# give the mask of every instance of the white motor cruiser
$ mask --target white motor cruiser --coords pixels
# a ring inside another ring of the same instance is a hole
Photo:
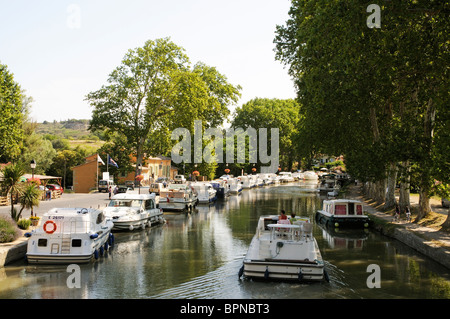
[[[292,173],[288,172],[280,172],[279,174],[280,178],[280,182],[282,183],[286,183],[295,181],[292,175]]]
[[[235,194],[233,195],[240,194],[242,191],[242,185],[239,179],[237,178],[231,178],[229,179],[228,180],[229,190],[230,194]]]
[[[239,176],[239,179],[241,183],[243,189],[247,189],[251,188],[255,186],[253,179],[251,176],[252,175],[242,175],[244,176]]]
[[[269,176],[271,183],[271,184],[276,185],[280,184],[280,179],[278,175],[274,174],[270,174],[270,178]]]
[[[347,199],[336,199],[332,200],[324,200],[322,209],[321,209],[316,212],[316,220],[321,223],[323,223],[328,226],[337,228],[340,227],[349,227],[368,228],[372,223],[368,215],[365,214],[363,210],[363,203],[357,200]]]
[[[313,171],[307,171],[303,173],[304,179],[307,180],[318,180],[319,178],[317,174]]]
[[[94,209],[80,208],[54,208],[44,214],[41,220],[41,225],[30,233],[25,234],[29,237],[26,256],[29,263],[55,264],[60,263],[78,263],[89,262],[93,256],[97,258],[105,253],[114,240],[111,230],[113,226],[112,220],[107,219],[102,211]]]
[[[243,275],[248,278],[272,280],[288,280],[311,281],[319,281],[324,279],[328,280],[328,276],[325,271],[321,254],[316,241],[312,234],[312,225],[307,217],[298,218],[292,225],[289,220],[278,221],[278,216],[274,215],[266,215],[260,217],[255,235],[252,240],[247,253],[244,259],[243,266],[239,273],[239,277]]]
[[[159,207],[166,211],[190,211],[194,209],[198,202],[197,195],[193,188],[186,184],[169,184],[169,186],[165,189],[160,192],[160,196]]]
[[[189,185],[193,187],[197,195],[199,204],[200,203],[209,203],[214,202],[217,198],[217,192],[210,183],[206,182],[194,182]]]
[[[109,204],[104,210],[105,216],[111,219],[114,224],[114,229],[123,230],[143,229],[147,226],[150,226],[164,222],[163,213],[162,209],[157,208],[157,202],[160,199],[154,193],[150,194],[121,193],[112,197],[112,198]]]

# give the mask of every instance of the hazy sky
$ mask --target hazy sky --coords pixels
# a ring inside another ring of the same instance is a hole
[[[256,97],[277,98],[295,98],[295,92],[292,81],[283,65],[275,59],[273,39],[276,25],[284,24],[288,17],[290,0],[166,0],[162,1],[146,0],[96,0],[92,1],[32,0],[0,0],[0,63],[6,64],[28,96],[33,97],[32,116],[37,122],[70,119],[90,119],[92,109],[84,99],[88,93],[99,89],[106,81],[111,71],[120,64],[127,50],[143,46],[147,40],[168,37],[176,44],[184,48],[193,65],[200,61],[216,68],[227,77],[230,83],[244,87],[238,106]]]

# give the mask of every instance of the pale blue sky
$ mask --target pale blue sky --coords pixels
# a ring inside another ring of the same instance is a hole
[[[0,63],[6,64],[26,93],[33,97],[32,118],[37,121],[65,120],[70,118],[87,119],[91,117],[92,109],[84,99],[88,93],[99,89],[106,81],[111,71],[119,65],[127,50],[142,46],[147,40],[168,37],[175,43],[184,48],[192,63],[200,61],[217,68],[233,84],[243,86],[242,97],[237,105],[241,105],[254,97],[281,98],[295,98],[293,83],[284,67],[275,58],[273,39],[276,25],[285,23],[288,18],[290,0],[166,0],[162,1],[146,0],[96,0],[92,1],[60,0],[0,0]]]

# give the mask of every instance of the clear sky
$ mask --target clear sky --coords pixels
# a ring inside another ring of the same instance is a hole
[[[183,47],[193,64],[199,61],[215,67],[233,84],[242,86],[240,105],[256,97],[286,99],[295,97],[295,89],[285,67],[275,59],[273,42],[276,25],[285,24],[290,6],[290,0],[125,0],[96,0],[92,1],[60,0],[0,0],[0,63],[7,65],[10,72],[14,73],[15,79],[33,100],[31,117],[37,122],[70,119],[90,119],[92,109],[84,99],[89,92],[97,90],[105,83],[112,70],[119,65],[127,50],[142,46],[147,40],[168,37],[177,45]]]

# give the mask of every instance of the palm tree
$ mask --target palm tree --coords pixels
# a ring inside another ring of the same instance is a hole
[[[23,209],[27,208],[32,210],[34,206],[39,206],[41,194],[41,190],[37,186],[35,183],[31,182],[26,184],[23,188],[21,195],[19,197],[19,201],[22,206],[20,210],[18,215],[16,216],[17,220],[19,220],[21,216]]]
[[[3,173],[3,180],[1,183],[2,190],[8,195],[10,196],[11,210],[11,215],[12,219],[17,221],[16,214],[14,207],[14,195],[21,195],[23,191],[23,187],[21,183],[21,178],[25,171],[23,167],[17,163],[13,163],[4,167],[2,171]]]

